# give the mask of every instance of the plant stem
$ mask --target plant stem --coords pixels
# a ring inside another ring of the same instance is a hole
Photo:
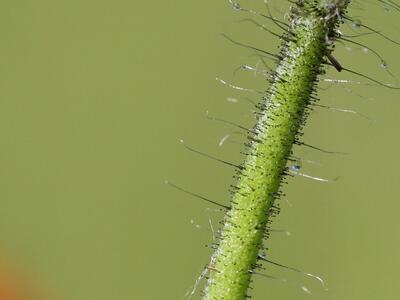
[[[350,0],[322,0],[318,1],[298,0],[291,10],[288,30],[280,56],[280,61],[272,78],[272,84],[264,99],[257,124],[249,133],[250,144],[247,156],[239,175],[230,209],[226,213],[224,225],[218,247],[211,260],[209,267],[211,274],[206,287],[203,300],[233,300],[246,298],[251,276],[254,271],[268,226],[271,217],[277,209],[274,203],[277,197],[283,176],[285,176],[287,161],[292,152],[292,146],[297,140],[297,136],[307,116],[307,107],[311,104],[317,78],[323,71],[323,65],[331,55],[331,45],[336,35],[335,31]]]

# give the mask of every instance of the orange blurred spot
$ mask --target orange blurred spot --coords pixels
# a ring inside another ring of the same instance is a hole
[[[17,284],[18,279],[16,279],[14,274],[13,274],[8,270],[1,268],[0,271],[0,300],[31,300],[26,293],[20,284]]]
[[[37,285],[37,281],[33,282],[29,280],[24,276],[15,270],[15,269],[8,266],[10,264],[5,264],[3,260],[0,259],[0,300],[46,300],[50,299],[46,296],[45,290],[41,287],[39,288],[35,285]]]

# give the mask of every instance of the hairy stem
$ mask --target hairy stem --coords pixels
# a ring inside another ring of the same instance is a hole
[[[307,107],[311,102],[317,78],[323,71],[323,64],[331,61],[334,66],[337,62],[331,54],[335,31],[350,0],[322,0],[318,1],[298,0],[291,9],[289,29],[280,56],[280,61],[272,78],[272,84],[264,99],[257,124],[249,135],[250,143],[247,156],[240,173],[230,208],[226,214],[220,241],[218,247],[211,260],[209,267],[211,274],[206,287],[203,299],[210,300],[230,300],[246,298],[251,276],[254,271],[268,226],[270,218],[277,209],[274,205],[286,169],[287,161],[291,154],[293,145],[297,140],[297,136],[307,116]]]

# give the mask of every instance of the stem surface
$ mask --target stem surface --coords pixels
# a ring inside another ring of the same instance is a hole
[[[263,100],[258,122],[249,135],[250,143],[247,156],[239,175],[230,209],[226,214],[219,244],[208,268],[211,274],[206,287],[203,300],[240,300],[246,298],[252,274],[255,268],[271,216],[278,210],[274,205],[286,169],[287,161],[291,154],[293,145],[297,140],[297,136],[307,116],[307,107],[313,100],[312,95],[318,75],[323,72],[323,65],[331,56],[333,39],[337,36],[335,31],[350,0],[337,0],[299,1],[291,8],[288,32],[285,37],[280,56],[280,61],[272,78],[272,85]]]

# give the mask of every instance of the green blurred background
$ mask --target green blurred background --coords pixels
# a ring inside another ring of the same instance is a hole
[[[255,65],[259,59],[252,51],[233,45],[218,34],[223,32],[240,41],[271,51],[277,51],[279,41],[250,23],[237,21],[252,17],[279,32],[270,22],[251,15],[233,11],[227,1],[190,1],[156,2],[71,0],[67,1],[7,1],[0,3],[0,248],[3,254],[36,282],[38,278],[65,300],[183,299],[210,258],[211,250],[204,246],[213,242],[209,222],[217,227],[222,215],[205,203],[164,185],[166,179],[185,188],[224,203],[229,201],[228,186],[234,182],[232,169],[185,150],[179,142],[182,138],[189,146],[231,161],[240,162],[242,147],[234,142],[244,140],[239,134],[219,148],[218,142],[224,135],[237,131],[233,126],[207,120],[205,113],[247,126],[254,124],[251,107],[245,97],[258,102],[260,95],[231,89],[217,82],[215,77],[256,90],[265,90],[266,80],[247,71],[235,71],[241,64]],[[274,232],[266,244],[271,259],[323,277],[329,290],[325,291],[317,281],[303,275],[268,265],[263,273],[281,278],[276,280],[255,276],[251,294],[256,299],[398,299],[397,273],[400,263],[399,250],[400,242],[398,214],[399,150],[399,92],[382,87],[354,84],[331,85],[324,83],[320,92],[321,104],[355,110],[370,117],[318,108],[312,113],[305,129],[304,141],[325,149],[347,152],[347,155],[330,155],[309,149],[295,147],[296,155],[322,164],[303,163],[304,173],[339,180],[324,184],[300,177],[290,178],[284,190],[288,196],[280,200],[282,211],[272,228],[291,232]],[[385,82],[397,82],[400,66],[397,46],[375,34],[356,39],[378,50],[387,61],[394,76],[388,76],[375,56],[352,44],[338,45],[335,56],[345,66]],[[385,11],[375,0],[363,4],[355,3],[349,13],[400,41],[395,11]],[[329,71],[327,78],[368,81],[349,74]],[[287,6],[278,0],[271,2],[272,13],[280,17]],[[244,1],[240,4],[265,12],[262,1]],[[352,33],[351,26],[344,25],[343,32]],[[305,293],[301,286],[306,287],[312,294]]]

